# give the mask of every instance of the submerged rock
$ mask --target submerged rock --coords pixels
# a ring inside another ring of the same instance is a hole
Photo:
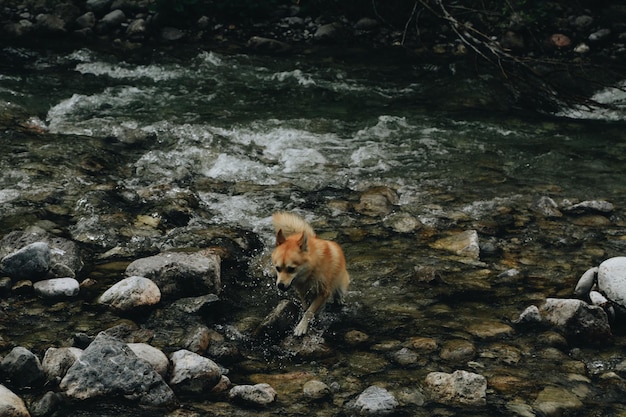
[[[276,400],[276,392],[267,382],[254,385],[238,385],[233,387],[229,392],[229,399],[234,402],[238,402],[255,406],[266,406],[272,403]]]
[[[469,230],[440,239],[433,243],[431,246],[436,249],[445,250],[453,253],[457,255],[477,260],[479,259],[480,251],[478,233],[474,230]]]
[[[85,350],[80,359],[71,366],[60,384],[60,388],[68,398],[79,400],[86,400],[113,396],[118,395],[130,400],[137,400],[141,405],[160,406],[173,405],[177,403],[176,397],[171,389],[147,361],[139,358],[135,354],[124,342],[101,332]]]
[[[390,392],[383,388],[376,386],[370,386],[361,393],[349,407],[354,409],[361,415],[371,416],[391,414],[399,404],[395,397]]]
[[[323,400],[328,398],[333,394],[329,386],[321,381],[317,380],[312,380],[305,383],[303,387],[303,393],[304,397],[310,400]]]
[[[481,375],[461,370],[457,370],[451,374],[442,372],[432,372],[428,374],[425,380],[426,387],[430,392],[431,397],[434,401],[445,404],[455,406],[484,406],[486,403],[486,395],[487,383],[486,378]]]

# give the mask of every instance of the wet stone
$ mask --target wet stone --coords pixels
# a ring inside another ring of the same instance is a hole
[[[53,279],[39,281],[34,283],[33,287],[36,293],[45,298],[72,297],[78,295],[80,288],[78,281],[73,278],[55,278]]]
[[[258,406],[266,406],[272,403],[276,400],[276,392],[267,382],[254,385],[239,385],[232,388],[229,392],[229,399],[234,402],[245,403],[243,404]]]
[[[487,382],[485,378],[481,375],[461,370],[457,370],[451,374],[440,372],[432,372],[428,374],[425,380],[425,386],[430,392],[431,397],[434,401],[445,404],[459,406],[482,406],[486,404],[486,396]]]
[[[122,280],[115,284],[103,293],[98,300],[99,303],[104,304],[121,311],[129,311],[139,307],[151,306],[159,303],[161,299],[161,293],[156,284],[147,278],[136,276],[132,276]]]
[[[585,343],[601,343],[611,338],[612,334],[607,314],[601,307],[590,305],[581,300],[575,299],[564,299],[548,298],[545,303],[541,306],[540,311],[543,320],[553,326],[567,337],[581,341]]]
[[[84,350],[74,347],[67,347],[57,348],[51,347],[46,350],[42,362],[42,367],[46,376],[49,381],[53,381],[60,382],[65,375],[67,371],[76,361],[82,354]]]
[[[145,343],[128,343],[128,347],[140,358],[148,362],[158,374],[165,378],[168,374],[170,362],[166,355],[159,349]]]
[[[395,396],[385,389],[377,386],[370,386],[359,395],[354,402],[348,405],[348,407],[356,410],[360,414],[358,415],[366,416],[387,415],[393,412],[399,404]]]
[[[572,412],[583,407],[583,403],[568,389],[554,386],[548,386],[539,393],[533,405],[538,410],[547,417],[560,416],[567,412]]]
[[[625,308],[626,308],[626,257],[616,257],[605,260],[598,266],[597,281],[599,289],[605,294],[607,298]]]
[[[407,348],[402,348],[391,355],[393,361],[397,364],[404,367],[408,367],[414,365],[418,362],[419,357],[415,352]]]
[[[344,339],[347,344],[351,346],[357,346],[365,344],[369,340],[369,336],[365,333],[357,330],[351,330],[344,335]]]
[[[451,340],[444,343],[440,353],[440,357],[445,360],[455,362],[467,361],[472,359],[476,354],[476,349],[473,343],[469,341],[461,339],[457,339],[455,340]]]
[[[175,390],[188,393],[201,393],[212,389],[220,380],[222,374],[219,366],[213,361],[207,358],[187,350],[183,350],[175,351],[170,357],[172,367],[170,380],[170,384]]]
[[[326,384],[318,380],[312,380],[305,383],[303,387],[303,394],[307,399],[312,400],[324,400],[329,398],[332,394],[330,387]]]
[[[3,385],[0,385],[0,413],[7,416],[14,417],[30,417],[29,412],[24,403],[22,399],[10,390]]]
[[[469,230],[464,232],[458,233],[451,236],[440,239],[433,243],[431,246],[436,249],[448,251],[460,256],[466,257],[477,260],[479,259],[480,248],[479,244],[478,235],[475,230]]]
[[[37,356],[24,347],[14,347],[9,354],[4,357],[0,363],[0,370],[7,380],[9,380],[11,385],[17,388],[35,387],[41,385],[45,380],[45,376],[43,368],[40,361]]]
[[[26,246],[15,252],[4,257],[0,262],[0,268],[3,273],[17,280],[25,279],[36,280],[45,277],[51,265],[51,254],[49,245],[44,242],[36,242]]]

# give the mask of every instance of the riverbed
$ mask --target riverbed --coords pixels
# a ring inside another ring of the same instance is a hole
[[[15,346],[25,346],[41,356],[49,346],[65,346],[75,333],[94,334],[120,322],[119,316],[92,306],[97,291],[120,279],[131,260],[165,250],[197,250],[200,244],[226,247],[223,300],[233,304],[207,325],[220,334],[244,333],[264,318],[284,295],[275,289],[267,258],[274,242],[271,214],[284,209],[306,217],[320,235],[339,242],[345,251],[352,282],[343,311],[326,311],[316,323],[329,351],[319,357],[291,356],[285,347],[246,346],[244,358],[228,365],[232,383],[269,382],[279,390],[279,402],[262,415],[343,415],[343,405],[370,384],[382,385],[401,398],[401,415],[498,415],[529,412],[547,386],[574,392],[581,403],[570,411],[582,414],[623,415],[622,389],[624,332],[616,325],[614,340],[601,345],[576,345],[549,331],[523,331],[512,323],[528,305],[539,305],[548,297],[570,297],[581,273],[609,257],[623,255],[626,248],[625,110],[563,109],[556,115],[519,109],[496,75],[477,73],[458,62],[416,64],[382,60],[360,61],[301,56],[282,57],[231,55],[200,49],[150,53],[124,58],[92,50],[50,51],[4,48],[0,68],[0,112],[4,114],[0,143],[0,234],[36,227],[76,242],[84,251],[86,265],[79,278],[99,281],[89,294],[57,304],[9,293],[2,302],[8,316],[2,323],[2,355]],[[428,372],[464,369],[484,375],[488,381],[487,407],[460,411],[431,402],[420,403],[420,386]],[[203,397],[185,399],[188,409],[212,415],[259,415],[254,411]],[[301,382],[314,377],[335,387],[334,400],[311,408],[300,396]],[[456,252],[440,240],[475,230],[481,249],[477,256]],[[615,206],[611,213],[567,213],[563,208],[588,200],[606,200]],[[599,90],[597,98],[613,104],[625,101],[619,89]],[[344,337],[354,329],[368,336],[365,343],[352,343]],[[124,403],[101,412],[113,416],[129,412]],[[408,364],[396,355],[404,347],[417,354]],[[543,204],[549,197],[559,213],[548,214]],[[83,409],[72,415],[96,415]]]

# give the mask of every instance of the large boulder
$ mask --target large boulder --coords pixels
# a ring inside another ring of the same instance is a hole
[[[219,294],[221,287],[221,281],[220,276],[221,272],[220,257],[216,254],[204,252],[189,253],[177,252],[165,252],[157,255],[135,260],[126,269],[125,276],[140,276],[152,279],[160,289],[163,299],[172,299],[195,296],[212,293]]]
[[[118,339],[101,332],[84,351],[79,360],[70,367],[60,384],[60,388],[68,398],[78,400],[85,400],[117,396],[136,401],[143,405],[154,406],[163,406],[174,405],[178,402],[173,392],[149,362],[138,357],[127,344]]]
[[[20,388],[32,387],[42,385],[45,380],[45,375],[40,361],[37,356],[24,347],[19,346],[12,349],[10,353],[0,362],[0,371],[13,387]]]
[[[621,307],[626,308],[626,257],[615,257],[606,260],[599,265],[597,275],[597,283],[600,290],[605,294],[607,298],[616,303]]]

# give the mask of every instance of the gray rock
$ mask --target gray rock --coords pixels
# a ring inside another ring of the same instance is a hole
[[[463,232],[454,234],[450,236],[435,241],[431,246],[436,249],[445,250],[453,253],[459,256],[466,257],[475,260],[479,260],[480,248],[478,234],[475,230],[469,230]]]
[[[566,206],[562,208],[562,211],[569,214],[580,214],[593,213],[608,214],[614,211],[614,205],[608,201],[602,200],[588,200],[590,201],[585,201],[575,204]]]
[[[84,350],[74,347],[67,347],[57,348],[51,347],[46,350],[42,363],[42,367],[47,379],[50,381],[60,382],[65,375],[67,371],[76,361],[82,354]]]
[[[97,26],[98,31],[102,33],[107,32],[113,29],[118,27],[126,21],[126,17],[125,13],[121,10],[117,9],[110,12],[103,16],[98,23]]]
[[[64,404],[64,400],[63,396],[59,393],[48,391],[43,396],[43,397],[31,403],[29,408],[31,417],[40,417],[51,416],[57,411],[61,409]]]
[[[361,194],[359,203],[354,206],[355,210],[361,214],[373,217],[381,217],[389,214],[392,210],[394,205],[398,205],[399,198],[396,192],[388,187],[380,186],[378,187],[373,187],[365,191]]]
[[[35,29],[39,31],[44,33],[53,34],[64,33],[65,31],[66,22],[58,16],[51,14],[39,14],[36,18]]]
[[[384,219],[384,225],[398,233],[411,233],[420,228],[422,223],[416,218],[408,213],[404,213],[400,212],[400,213],[391,214]]]
[[[540,411],[542,415],[549,417],[555,417],[574,413],[583,407],[582,401],[569,389],[563,387],[551,386],[547,386],[539,393],[533,405],[535,409]]]
[[[110,7],[112,3],[112,0],[87,0],[85,5],[86,9],[100,15],[105,13],[110,10]]]
[[[407,348],[402,348],[392,354],[392,358],[394,362],[401,366],[408,367],[416,364],[418,360],[418,355],[413,351]]]
[[[457,370],[451,374],[442,372],[432,372],[428,374],[425,380],[425,387],[429,392],[432,400],[443,404],[455,406],[484,406],[486,403],[486,395],[487,383],[486,378],[481,375],[461,370]]]
[[[214,361],[185,349],[174,352],[169,358],[172,364],[171,377],[169,382],[172,387],[178,391],[189,393],[201,393],[211,390],[215,385],[219,383],[222,375],[220,367]]]
[[[45,380],[45,375],[40,361],[37,356],[24,347],[17,347],[12,349],[10,353],[0,362],[0,371],[10,383],[10,385],[19,388],[33,387],[42,385]]]
[[[104,333],[100,333],[84,351],[79,361],[75,362],[69,369],[60,384],[60,389],[64,391],[66,396],[72,399],[81,400],[119,396],[138,402],[143,405],[156,406],[176,405],[177,401],[173,392],[161,377],[147,361],[137,357],[125,343]]]
[[[579,30],[587,28],[591,26],[594,21],[593,17],[588,15],[582,15],[575,18],[573,23],[575,27]]]
[[[621,307],[626,308],[626,257],[615,257],[606,260],[599,265],[597,273],[597,283],[598,287],[606,296],[610,300],[616,303]]]
[[[76,19],[76,23],[79,28],[82,29],[90,28],[94,28],[96,24],[96,18],[94,13],[90,11],[89,11],[80,16]]]
[[[78,295],[80,288],[79,282],[73,278],[55,278],[53,279],[39,281],[34,283],[33,286],[36,293],[45,298],[72,297]]]
[[[533,209],[537,212],[543,216],[547,218],[558,218],[563,216],[558,207],[557,203],[551,198],[546,196],[541,196],[535,203]]]
[[[548,298],[544,304],[540,307],[540,311],[543,321],[552,325],[558,331],[568,338],[582,341],[586,343],[591,342],[600,343],[611,338],[611,331],[608,317],[605,311],[600,307],[594,305],[590,305],[583,301],[578,299],[564,299]]]
[[[145,19],[135,19],[129,24],[126,30],[126,36],[130,39],[135,41],[139,41],[144,39],[147,34],[147,25]]]
[[[0,416],[7,417],[31,417],[22,399],[10,390],[3,385],[0,385]]]
[[[171,27],[164,27],[161,31],[161,39],[165,41],[172,42],[180,40],[184,38],[185,36],[185,32],[177,28]]]
[[[247,45],[248,47],[257,51],[268,52],[286,52],[290,50],[291,46],[287,43],[280,41],[268,38],[256,36],[252,36],[248,41]]]
[[[24,247],[10,255],[5,256],[0,262],[0,268],[4,274],[14,279],[20,280],[25,279],[36,280],[44,277],[50,268],[51,264],[51,253],[49,245],[44,242],[35,242]]]
[[[597,42],[602,41],[609,37],[610,33],[611,35],[611,30],[607,28],[602,28],[604,29],[600,29],[593,33],[589,35],[588,40],[591,42]]]
[[[148,278],[155,282],[161,291],[163,299],[170,299],[208,294],[219,294],[221,287],[220,275],[221,271],[219,255],[209,253],[194,253],[166,252],[157,255],[136,260],[129,265],[125,271],[126,276],[140,276]]]
[[[276,392],[269,384],[261,383],[262,384],[250,385],[239,385],[232,388],[229,392],[229,399],[234,402],[237,402],[255,406],[266,406],[272,403],[276,400]]]
[[[124,311],[129,311],[141,307],[151,306],[159,303],[161,299],[161,293],[157,285],[151,280],[147,278],[139,276],[132,276],[119,281],[107,290],[99,297],[98,302],[102,304],[108,305],[117,310]]]
[[[355,23],[354,27],[356,30],[369,31],[377,28],[381,25],[379,23],[376,19],[365,17],[360,19]]]
[[[369,416],[376,415],[384,415],[391,414],[399,404],[395,397],[390,392],[383,388],[375,386],[371,386],[366,389],[357,397],[355,402],[350,404],[349,407],[354,409],[361,415],[365,415]]]
[[[337,23],[326,24],[318,27],[313,36],[314,40],[321,42],[330,42],[338,40],[341,36],[341,25]]]

